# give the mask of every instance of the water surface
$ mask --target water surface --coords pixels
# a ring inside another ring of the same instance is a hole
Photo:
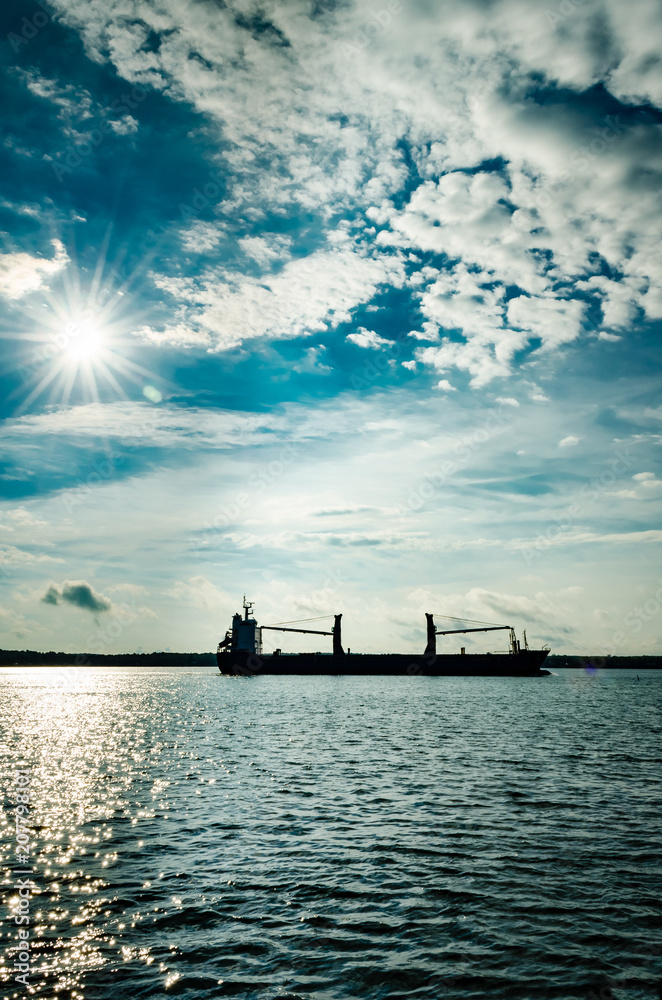
[[[662,672],[603,671],[562,670],[549,678],[225,678],[208,668],[3,669],[0,676],[4,728],[0,748],[5,796],[3,838],[3,998],[28,995],[13,977],[16,911],[15,772],[22,765],[31,780],[30,836],[34,891],[30,899],[31,995],[70,998],[234,997],[249,1000],[365,1000],[435,998],[657,1000],[660,969],[660,724]]]

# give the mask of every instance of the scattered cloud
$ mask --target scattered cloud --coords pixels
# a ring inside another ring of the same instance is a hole
[[[268,240],[263,237],[251,237],[247,236],[238,240],[239,245],[247,256],[253,259],[263,267],[267,267],[273,262],[282,260],[288,257],[292,239],[282,236],[275,236]]]
[[[52,605],[69,604],[82,610],[89,611],[94,614],[110,611],[112,606],[111,601],[94,590],[90,584],[85,581],[65,581],[61,585],[51,584],[41,599],[43,603]]]
[[[614,495],[625,498],[640,500],[644,500],[656,498],[662,488],[662,480],[659,480],[653,472],[642,472],[633,475],[632,478],[635,484],[634,488],[614,491]]]
[[[131,115],[125,115],[124,117],[118,120],[112,120],[108,123],[114,133],[121,136],[133,134],[138,131],[138,121]]]
[[[392,345],[393,342],[382,337],[375,332],[362,327],[360,327],[356,332],[348,334],[347,340],[363,348],[376,348],[387,345]]]
[[[186,230],[180,233],[183,249],[192,253],[209,253],[215,250],[224,238],[226,234],[226,228],[222,223],[197,221]]]
[[[22,505],[16,508],[11,508],[4,510],[2,516],[12,523],[10,524],[4,524],[0,523],[0,530],[12,532],[16,530],[29,528],[34,529],[46,527],[48,523],[36,517]]]
[[[322,374],[323,375],[330,374],[332,370],[330,366],[323,364],[320,360],[326,348],[323,344],[316,347],[311,347],[306,350],[302,359],[292,366],[294,371],[300,373]]]
[[[256,338],[285,339],[314,335],[350,321],[352,310],[360,304],[369,302],[382,285],[400,286],[405,279],[402,260],[391,254],[369,253],[359,246],[319,250],[303,259],[289,260],[277,274],[254,278],[238,273],[230,275],[212,268],[204,271],[200,278],[183,278],[153,274],[155,285],[188,309],[188,327],[211,339],[212,350],[225,351]],[[154,342],[181,345],[181,331],[168,327],[159,333],[146,328],[136,333]]]
[[[19,566],[37,563],[60,563],[64,560],[60,557],[50,556],[44,553],[34,553],[24,548],[8,545],[0,545],[0,565],[9,566]]]

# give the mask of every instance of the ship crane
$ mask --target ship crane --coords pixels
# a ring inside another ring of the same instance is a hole
[[[333,640],[333,655],[344,655],[344,651],[341,643],[341,622],[342,614],[338,614],[334,616],[334,625],[331,631],[316,630],[310,629],[298,628],[282,625],[262,625],[261,629],[277,630],[285,632],[295,632],[307,634],[331,635]]]
[[[508,625],[483,624],[478,627],[460,628],[437,630],[434,621],[434,615],[426,612],[427,626],[427,636],[426,655],[436,655],[436,635],[463,634],[477,632],[485,632],[507,630],[510,634],[510,652],[515,655],[520,654],[521,646],[512,626]],[[525,649],[528,649],[528,643],[524,632]],[[475,626],[479,623],[470,623]]]

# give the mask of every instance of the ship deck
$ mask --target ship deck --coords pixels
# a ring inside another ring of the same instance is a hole
[[[550,673],[541,668],[549,650],[523,650],[518,653],[442,654],[433,655],[381,654],[363,654],[347,653],[341,656],[328,653],[311,653],[259,654],[225,651],[216,654],[220,672],[229,675],[337,675],[360,676],[398,675],[411,676],[544,676]]]

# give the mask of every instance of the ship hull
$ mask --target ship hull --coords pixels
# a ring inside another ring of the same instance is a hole
[[[322,653],[280,654],[260,654],[218,651],[217,661],[220,672],[226,675],[325,675],[372,676],[391,675],[417,676],[547,676],[550,672],[541,668],[549,650],[523,650],[513,654],[448,654],[412,656],[405,654],[359,654],[349,653],[342,656]]]

